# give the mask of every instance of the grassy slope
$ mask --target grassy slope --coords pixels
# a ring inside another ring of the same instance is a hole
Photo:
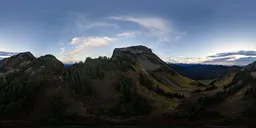
[[[178,74],[178,75],[170,77],[169,77],[172,81],[176,83],[182,87],[190,89],[195,89],[196,87],[196,85],[193,85],[191,84],[194,83],[196,84],[197,82],[189,78]]]
[[[214,83],[217,87],[218,86],[222,87],[227,85],[231,83],[233,80],[236,74],[237,73],[232,73],[228,75],[227,75],[223,78],[219,80],[218,80]]]

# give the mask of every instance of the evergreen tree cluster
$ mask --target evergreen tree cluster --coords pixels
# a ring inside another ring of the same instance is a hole
[[[213,96],[205,95],[198,98],[196,103],[189,109],[187,113],[185,113],[185,116],[189,117],[193,117],[197,115],[200,115],[201,112],[205,111],[207,107],[214,105],[223,101],[227,98],[228,98],[228,92],[226,91],[218,91],[220,92],[216,92]]]
[[[65,79],[70,83],[77,93],[78,93],[89,96],[93,94],[93,91],[91,86],[92,82],[92,80],[97,79],[103,79],[105,76],[105,72],[108,71],[114,71],[119,70],[117,71],[125,72],[129,70],[129,69],[133,69],[132,65],[126,61],[129,61],[127,60],[125,61],[119,58],[120,59],[113,60],[109,58],[100,56],[100,57],[93,59],[89,57],[88,58],[87,57],[85,62],[81,62],[74,64],[73,65],[73,66],[66,69],[65,72]]]
[[[90,96],[94,93],[93,92],[91,85],[91,80],[89,76],[86,71],[86,67],[84,63],[81,62],[81,63],[74,64],[71,68],[66,69],[65,74],[65,78],[69,83],[71,86],[76,92],[76,93],[81,94],[86,96]]]
[[[44,83],[40,78],[36,78],[34,77],[32,78],[20,71],[20,72],[11,73],[7,75],[4,77],[0,77],[0,114],[3,115],[14,116],[18,115],[22,112],[25,112],[27,108],[31,107],[33,99],[36,94],[36,90]]]
[[[120,101],[118,105],[112,109],[112,112],[116,115],[129,116],[133,116],[150,113],[152,107],[149,104],[147,99],[139,95],[136,90],[132,85],[132,79],[123,75],[120,77],[119,85],[118,83],[117,90],[121,93],[120,100]]]
[[[43,67],[44,69],[43,68],[43,73],[47,75],[54,74],[62,75],[64,71],[64,65],[52,55],[49,54],[44,56],[39,57],[36,61],[35,61],[30,65],[35,69],[39,69],[37,68]]]

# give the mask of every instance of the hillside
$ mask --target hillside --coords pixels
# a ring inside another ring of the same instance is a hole
[[[183,101],[179,106],[177,110],[182,110],[175,114],[178,115],[177,118],[191,118],[199,120],[203,120],[204,123],[213,124],[223,125],[242,124],[251,125],[255,122],[254,118],[255,110],[255,103],[254,90],[256,83],[256,78],[254,75],[255,71],[254,70],[255,62],[241,69],[234,67],[227,72],[223,77],[221,77],[212,83],[212,87],[207,88],[209,89],[201,89],[200,91],[196,91],[192,96]],[[207,115],[208,119],[204,119]]]
[[[133,47],[119,48],[115,49],[111,58],[101,57],[95,59],[87,58],[85,62],[80,62],[67,67],[58,60],[53,55],[47,55],[36,58],[29,52],[23,53],[4,59],[0,62],[1,66],[0,101],[0,114],[3,120],[10,120],[22,119],[26,123],[31,122],[36,124],[40,122],[51,123],[66,120],[78,120],[90,117],[99,118],[99,115],[109,117],[106,119],[99,119],[104,120],[112,121],[116,120],[116,116],[128,117],[148,115],[149,116],[159,115],[168,111],[175,109],[179,102],[190,95],[192,91],[200,87],[197,82],[181,75],[171,68],[148,48],[144,46],[131,46]],[[124,120],[119,118],[116,123]]]

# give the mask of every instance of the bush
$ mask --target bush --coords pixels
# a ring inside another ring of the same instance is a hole
[[[197,89],[192,92],[194,93],[200,93],[201,91],[201,89]]]
[[[56,94],[53,95],[53,97],[51,97],[51,110],[54,115],[55,116],[59,117],[64,115],[66,106],[62,101],[62,97],[58,96],[57,92]]]
[[[11,116],[14,116],[19,114],[19,112],[21,112],[23,108],[21,104],[16,102],[14,102],[10,103],[7,107],[6,106],[5,113]]]
[[[211,85],[207,87],[206,86],[205,91],[208,91],[212,90],[217,89],[217,86],[213,85]]]
[[[0,105],[0,114],[5,114],[6,105]]]
[[[228,93],[225,91],[219,91],[221,92],[217,92],[212,96],[205,95],[198,98],[195,104],[189,109],[187,113],[189,113],[188,117],[192,117],[198,115],[199,115],[204,111],[205,111],[207,107],[217,104],[221,102],[227,98],[228,98]]]

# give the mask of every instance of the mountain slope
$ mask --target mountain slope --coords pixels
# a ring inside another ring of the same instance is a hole
[[[65,120],[80,119],[89,117],[98,118],[98,114],[108,116],[108,120],[111,121],[117,116],[124,116],[124,117],[160,114],[174,109],[181,100],[190,95],[193,90],[198,88],[197,82],[181,75],[171,68],[151,51],[150,49],[144,46],[131,46],[133,47],[119,48],[114,50],[111,58],[101,57],[95,59],[87,58],[85,62],[76,63],[71,66],[66,67],[52,55],[47,55],[37,58],[30,53],[21,53],[15,56],[5,59],[1,61],[2,76],[0,76],[0,111],[0,115],[6,119],[22,119],[28,122],[38,123],[42,121],[48,123],[52,121]]]
[[[33,62],[36,58],[29,52],[23,52],[25,53],[21,53],[13,56],[9,58],[6,58],[0,61],[0,72],[4,72],[11,71],[13,69],[21,67],[31,62],[32,60]]]
[[[80,62],[68,67],[64,67],[64,65],[52,55],[46,55],[38,58],[34,58],[27,53],[23,53],[1,61],[2,75],[0,77],[0,114],[1,120],[6,122],[18,120],[30,124],[47,124],[68,122],[72,124],[75,123],[117,123],[121,124],[132,123],[150,123],[170,124],[184,120],[184,118],[188,120],[188,124],[198,122],[205,124],[211,122],[217,124],[221,123],[227,119],[239,118],[240,119],[244,118],[252,121],[254,118],[256,102],[255,93],[255,63],[250,64],[242,69],[234,67],[229,69],[226,73],[210,84],[216,86],[213,88],[206,86],[202,86],[194,80],[183,76],[171,68],[148,48],[144,46],[131,46],[133,47],[118,48],[114,50],[111,58],[101,57],[93,59],[88,57],[85,62]],[[205,117],[210,118],[205,121]]]
[[[234,124],[241,123],[239,124],[252,123],[254,120],[252,114],[255,112],[256,98],[252,96],[255,94],[254,87],[256,83],[256,79],[253,75],[254,70],[255,62],[241,69],[235,67],[232,69],[225,75],[212,84],[218,85],[210,90],[201,91],[203,90],[197,92],[187,99],[180,105],[178,110],[186,110],[182,112],[183,117],[187,117],[192,118],[199,120],[203,120],[203,118],[207,116],[210,120],[204,120],[204,123],[208,122],[214,124]],[[231,80],[227,82],[223,82],[224,79],[228,79]]]

